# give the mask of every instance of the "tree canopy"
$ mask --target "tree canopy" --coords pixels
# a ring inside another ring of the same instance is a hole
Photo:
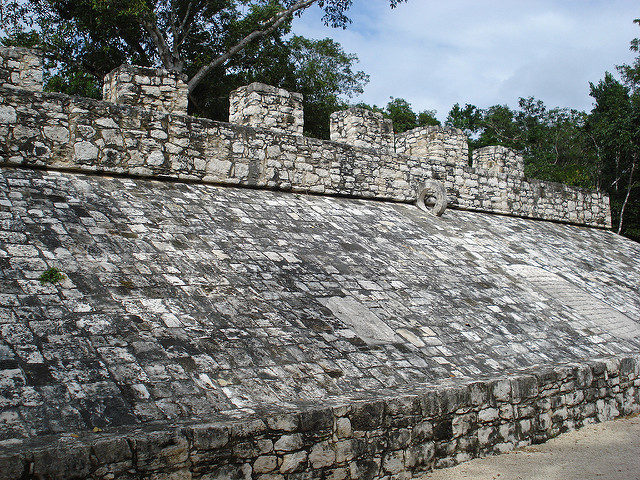
[[[416,113],[409,102],[402,98],[391,98],[384,109],[375,105],[371,105],[364,103],[359,103],[354,106],[375,112],[382,113],[384,117],[392,120],[395,133],[401,133],[421,126],[440,125],[440,121],[436,117],[437,112],[434,110],[426,110]]]
[[[328,139],[328,118],[331,112],[347,107],[347,98],[362,92],[369,76],[355,68],[358,56],[344,52],[340,44],[330,39],[313,40],[290,35],[292,19],[315,3],[324,10],[324,22],[335,27],[345,27],[350,21],[346,14],[352,2],[341,0],[322,1],[226,0],[7,0],[0,14],[5,25],[3,43],[40,48],[46,55],[46,90],[99,98],[103,76],[123,63],[160,67],[185,74],[189,79],[189,113],[219,120],[228,119],[228,93],[239,86],[258,81],[301,93],[305,96],[305,124],[308,135]],[[403,0],[392,0],[388,3],[394,7]]]
[[[351,22],[347,15],[353,0],[10,0],[3,13],[5,24],[9,25],[15,38],[27,40],[29,35],[50,58],[65,65],[82,66],[81,70],[100,77],[105,74],[104,65],[131,63],[147,66],[160,66],[170,71],[188,75],[189,92],[193,92],[205,79],[214,76],[236,56],[250,47],[269,38],[280,30],[289,28],[292,18],[316,4],[324,11],[324,24],[344,28]],[[389,0],[392,9],[405,0]]]
[[[543,102],[532,97],[520,98],[517,110],[504,105],[496,105],[483,109],[467,103],[463,109],[459,104],[454,105],[447,118],[446,125],[462,129],[469,138],[470,150],[490,145],[503,145],[523,152],[526,176],[606,191],[610,195],[613,223],[618,232],[640,241],[640,39],[631,40],[630,49],[639,54],[630,65],[617,66],[622,82],[607,72],[602,80],[590,84],[590,94],[594,100],[593,109],[588,113],[566,108],[548,108]],[[640,26],[640,18],[635,21]]]

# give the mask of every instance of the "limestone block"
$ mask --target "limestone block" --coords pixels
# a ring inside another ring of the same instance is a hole
[[[103,87],[103,99],[112,103],[129,105],[152,110],[163,113],[186,114],[188,103],[188,87],[185,76],[181,74],[164,70],[131,65],[122,65],[105,76]],[[163,89],[157,86],[163,84]]]
[[[395,138],[392,120],[384,118],[382,114],[359,108],[351,108],[347,110],[333,113],[330,118],[330,136],[332,141],[341,142],[355,147],[378,149],[389,151],[394,151]]]
[[[480,169],[486,170],[490,175],[494,175],[504,173],[520,178],[524,176],[524,162],[522,157],[514,150],[501,146],[490,146],[478,149],[473,152],[473,165]]]
[[[230,102],[229,121],[236,124],[258,128],[267,128],[276,132],[302,135],[304,126],[303,98],[301,94],[259,83],[254,83],[234,90],[230,95]]]
[[[420,159],[421,163],[428,165],[435,163],[457,167],[468,166],[468,142],[462,130],[438,126],[427,126],[414,129],[403,133],[396,136],[395,146],[396,152]]]
[[[43,87],[42,54],[37,50],[18,47],[0,47],[0,87],[17,88],[33,91],[42,91]]]

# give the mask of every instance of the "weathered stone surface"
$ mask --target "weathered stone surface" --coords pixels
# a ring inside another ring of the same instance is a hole
[[[264,403],[285,407],[298,400],[346,399],[438,380],[496,374],[523,366],[637,351],[639,340],[616,335],[616,325],[586,323],[586,314],[510,274],[510,263],[536,264],[567,279],[631,319],[640,316],[640,302],[633,287],[640,273],[638,245],[607,232],[454,210],[441,218],[428,217],[413,206],[206,186],[166,183],[2,168],[0,208],[9,221],[0,228],[0,257],[3,262],[2,342],[4,402],[22,413],[7,416],[3,437],[25,438],[38,432],[72,431],[177,418],[256,409]],[[404,428],[403,408],[420,415],[413,405],[396,404],[388,415],[383,405],[370,403],[342,412],[338,423],[323,410],[284,414],[234,430],[234,438],[251,439],[269,429],[280,432],[272,438],[275,451],[281,448],[280,438],[305,431],[348,438],[350,433],[392,425]],[[530,376],[523,382],[507,379],[492,383],[489,391],[474,385],[469,394],[450,388],[421,408],[422,415],[448,415],[467,402],[480,406],[491,402],[526,401],[541,394]],[[340,294],[370,311],[395,334],[372,350],[352,327],[325,307],[322,300]],[[229,437],[225,430],[202,430],[193,442],[223,448]],[[37,277],[53,265],[65,273],[63,283],[41,285]],[[487,422],[514,414],[490,404],[479,410]],[[54,401],[62,414],[39,418],[41,407]],[[577,369],[576,386],[592,383],[591,375]],[[636,375],[635,366],[624,365],[625,375]],[[614,414],[602,404],[600,416]],[[584,401],[567,395],[566,404]]]
[[[547,219],[598,226],[611,226],[608,198],[605,194],[505,174],[489,175],[468,166],[453,168],[437,157],[409,157],[388,151],[381,152],[275,132],[265,129],[253,129],[184,116],[153,113],[138,108],[61,95],[8,90],[0,98],[0,109],[4,107],[10,122],[0,134],[0,164],[33,165],[144,176],[154,176],[319,193],[414,202],[426,179],[437,179],[445,184],[450,207]],[[105,118],[109,118],[120,128],[103,127]],[[83,148],[78,157],[75,148],[69,148],[68,141]],[[19,109],[14,124],[9,108]],[[286,149],[272,147],[286,145]]]
[[[425,127],[420,127],[397,135],[395,141],[395,149],[397,153],[419,158],[429,158],[447,166],[464,168],[469,165],[469,153],[467,139],[463,131],[459,129],[436,126],[429,126]]]
[[[231,123],[257,128],[265,128],[277,132],[298,135],[303,135],[304,119],[302,102],[303,98],[301,94],[291,92],[271,86],[259,83],[254,83],[235,90],[230,94],[230,112],[229,119]],[[276,156],[280,154],[280,147],[272,144],[267,150],[267,156]]]
[[[41,52],[35,50],[17,47],[0,47],[0,87],[5,88],[18,88],[33,91],[42,91],[43,87],[42,56]]]
[[[372,112],[368,110],[354,107],[344,111],[334,112],[330,118],[330,137],[332,141],[340,142],[349,145],[362,148],[387,151],[395,151],[395,139],[392,120],[383,118],[383,114],[376,112]]]
[[[135,106],[163,113],[186,114],[188,105],[188,89],[185,76],[164,70],[131,65],[122,65],[105,76],[103,87],[103,99],[111,103]],[[104,127],[114,127],[112,120],[110,125],[100,124]],[[164,138],[167,138],[165,133],[159,130]]]
[[[518,177],[524,177],[524,162],[522,156],[513,150],[502,146],[490,146],[474,150],[472,158],[473,164],[476,168],[487,170],[489,174],[494,175],[503,173]]]
[[[0,100],[2,162],[21,168],[0,167],[0,478],[182,479],[339,480],[407,480],[433,468],[546,440],[566,430],[640,411],[640,336],[636,334],[640,303],[636,288],[640,270],[638,243],[595,229],[453,210],[436,219],[411,205],[132,178],[140,174],[288,188],[354,196],[409,200],[414,186],[438,173],[461,206],[474,205],[473,188],[511,193],[529,182],[512,175],[394,154],[110,104],[5,88]],[[600,224],[593,216],[605,199],[572,189],[563,198],[575,198],[571,215],[555,196],[552,209],[528,212]],[[125,174],[130,177],[91,176],[47,170],[51,167]],[[52,283],[38,280],[52,266],[63,275]],[[141,75],[134,81],[153,88],[152,80]],[[367,321],[377,324],[374,334],[364,328]],[[478,207],[494,212],[495,204]]]

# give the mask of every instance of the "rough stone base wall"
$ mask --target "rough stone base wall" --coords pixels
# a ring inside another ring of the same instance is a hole
[[[30,49],[14,47],[0,47],[0,87],[5,88],[18,88],[33,91],[42,91],[43,88],[42,57],[37,51]]]
[[[473,166],[479,169],[483,169],[487,171],[489,175],[494,175],[502,173],[519,177],[524,177],[524,164],[523,157],[513,150],[502,146],[488,146],[474,151],[472,157],[472,162]]]
[[[103,87],[103,96],[104,100],[112,103],[135,106],[152,110],[163,113],[186,114],[188,105],[188,88],[183,75],[163,70],[136,66],[122,65],[105,76]]]
[[[468,144],[467,139],[462,130],[437,126],[430,126],[426,127],[420,127],[403,133],[396,136],[395,148],[397,153],[420,158],[434,160],[449,166],[458,166],[462,167],[468,165]]]
[[[67,436],[52,444],[43,439],[9,448],[0,453],[0,479],[17,479],[28,473],[34,478],[147,479],[242,479],[271,480],[328,479],[342,480],[409,479],[435,468],[451,466],[475,457],[504,452],[543,441],[586,424],[608,420],[640,411],[640,356],[533,370],[508,377],[457,385],[435,387],[423,393],[288,413],[268,413],[243,420],[214,422],[210,424],[157,429],[150,428],[124,434],[84,434],[80,437]]]
[[[267,128],[276,132],[302,135],[304,126],[303,101],[302,94],[289,92],[286,90],[259,83],[254,83],[235,90],[230,95],[230,122],[239,125],[260,128]]]
[[[390,151],[363,149],[342,144],[275,132],[269,129],[256,129],[180,115],[168,115],[129,106],[50,93],[37,93],[14,89],[3,89],[0,96],[0,164],[47,166],[64,169],[195,180],[318,193],[409,202],[415,201],[421,185],[429,178],[441,180],[447,188],[450,205],[460,208],[606,227],[611,225],[608,198],[603,193],[505,175],[487,176],[485,171],[466,166],[450,166],[438,159],[399,155]]]
[[[394,151],[395,138],[393,128],[393,122],[389,119],[385,119],[381,113],[372,112],[368,110],[360,108],[352,108],[344,111],[334,112],[330,117],[330,139],[334,141],[357,147],[371,149],[389,151]]]

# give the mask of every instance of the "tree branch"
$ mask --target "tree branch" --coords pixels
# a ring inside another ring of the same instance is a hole
[[[292,6],[280,12],[269,19],[262,25],[262,29],[253,31],[225,53],[201,68],[188,83],[189,92],[192,92],[206,76],[212,70],[225,62],[234,55],[243,49],[254,40],[269,35],[274,31],[296,12],[308,8],[318,0],[300,0]]]
[[[184,40],[190,28],[185,31],[187,24],[191,15],[191,11],[195,0],[191,0],[188,5],[183,19],[178,28],[174,30],[174,50],[178,51],[177,50]]]
[[[150,36],[157,49],[162,65],[168,70],[181,72],[181,62],[177,64],[166,39],[158,27],[154,18],[153,20],[147,17],[143,19],[142,24],[145,29]]]

